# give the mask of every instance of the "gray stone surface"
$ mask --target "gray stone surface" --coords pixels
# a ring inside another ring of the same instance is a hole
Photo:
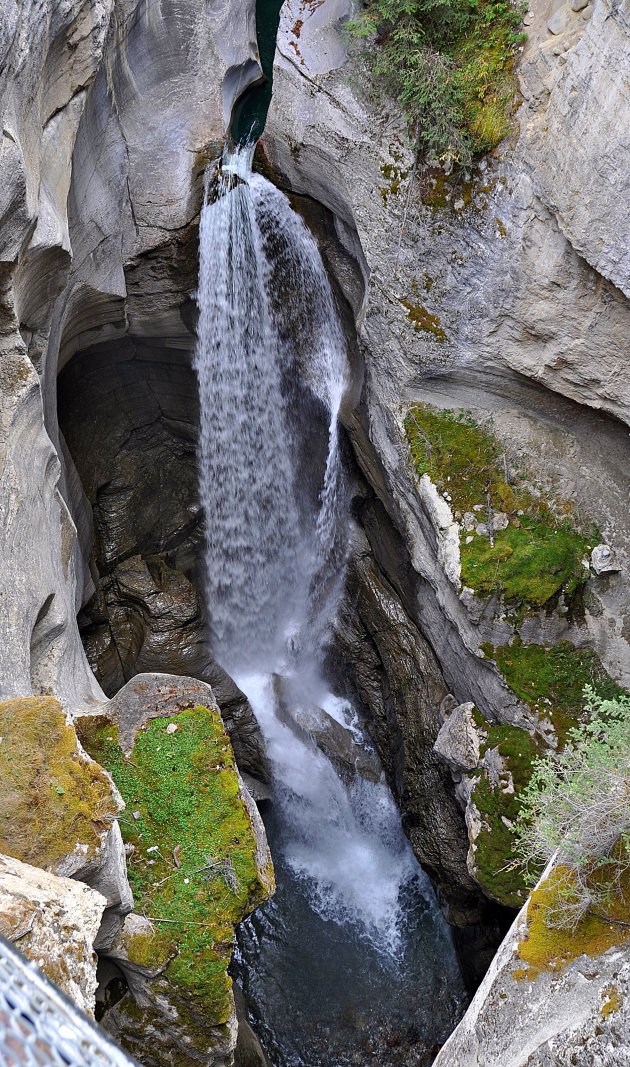
[[[469,703],[456,706],[448,715],[439,732],[434,745],[434,751],[457,773],[470,771],[477,767],[480,757],[480,741],[472,713],[475,704]]]
[[[554,35],[561,35],[569,28],[572,22],[572,5],[565,4],[557,10],[547,22],[547,27],[550,33]]]
[[[591,565],[596,574],[599,575],[618,572],[620,568],[614,554],[609,545],[599,544],[592,549],[591,556]]]
[[[304,701],[299,685],[291,685],[288,679],[275,675],[274,680],[274,693],[276,700],[276,713],[283,723],[308,744],[316,746],[328,759],[342,780],[350,784],[358,778],[376,782],[381,780],[383,771],[378,757],[374,750],[358,742],[352,731],[323,710]]]
[[[367,543],[358,540],[350,560],[347,602],[342,606],[337,625],[338,672],[341,680],[353,686],[362,702],[368,728],[381,757],[392,791],[402,806],[406,831],[419,859],[435,881],[448,914],[456,922],[477,921],[481,896],[465,865],[468,843],[464,821],[456,800],[449,770],[432,750],[441,725],[439,711],[446,690],[435,656],[407,614],[394,590],[371,559]]]
[[[594,958],[583,954],[565,967],[544,970],[533,978],[522,978],[523,962],[518,956],[518,946],[527,932],[527,904],[522,910],[500,948],[466,1014],[435,1060],[435,1067],[589,1067],[626,1067],[629,1061],[628,1030],[630,1023],[630,957],[627,941]]]
[[[50,873],[5,856],[0,856],[0,933],[11,942],[87,1014],[93,1016],[97,981],[94,944],[106,903],[105,898],[80,882]]]

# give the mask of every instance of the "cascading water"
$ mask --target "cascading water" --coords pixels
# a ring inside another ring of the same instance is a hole
[[[267,290],[267,268],[251,185],[251,148],[235,151],[225,162],[208,193],[215,200],[203,209],[200,228],[199,337],[196,360],[201,402],[201,495],[207,524],[206,575],[216,656],[231,668],[268,663],[277,655],[285,628],[305,611],[305,567],[301,552],[285,417],[281,400],[281,344],[273,326]]]
[[[326,687],[319,670],[322,650],[342,579],[345,548],[344,496],[337,421],[345,385],[344,341],[331,290],[315,241],[280,190],[251,170],[252,147],[230,151],[209,178],[200,229],[199,336],[196,359],[201,401],[200,483],[207,528],[206,574],[214,653],[248,695],[266,742],[274,774],[274,799],[268,828],[280,885],[277,897],[242,928],[239,970],[276,1067],[373,1062],[346,1058],[357,1051],[355,1036],[318,1051],[321,1033],[307,1034],[306,1018],[327,1006],[333,1020],[341,1002],[331,976],[349,968],[355,976],[345,983],[344,998],[378,1016],[389,1002],[376,976],[393,987],[422,964],[427,991],[439,978],[431,953],[440,945],[443,1005],[429,1023],[423,1014],[426,1000],[415,993],[408,1012],[435,1039],[447,1033],[461,993],[449,939],[423,876],[402,833],[399,816],[384,780],[341,779],[308,730],[308,706],[321,708],[352,735],[358,751],[365,743],[352,713]],[[327,422],[326,442],[313,439],[308,477],[304,469],[304,413],[314,406]],[[278,675],[290,705],[288,718],[280,714]],[[296,940],[318,941],[310,950],[300,943],[300,967],[293,966]],[[314,469],[320,491],[308,491]],[[406,977],[397,998],[414,985]],[[415,949],[408,952],[412,927]]]

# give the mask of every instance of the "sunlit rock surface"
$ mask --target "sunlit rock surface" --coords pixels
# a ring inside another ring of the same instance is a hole
[[[69,878],[63,878],[5,856],[0,856],[0,933],[9,940],[88,1015],[94,1015],[96,980],[96,957],[93,947],[106,903],[103,896],[82,883]]]
[[[580,933],[566,935],[570,953],[569,962],[564,964],[559,960],[532,970],[520,956],[521,947],[527,940],[530,903],[520,913],[489,969],[464,1018],[434,1061],[437,1067],[506,1067],[571,1067],[575,1064],[585,1067],[625,1067],[628,1061],[628,1029],[630,1022],[630,957],[625,929],[608,926],[610,947],[580,942]]]

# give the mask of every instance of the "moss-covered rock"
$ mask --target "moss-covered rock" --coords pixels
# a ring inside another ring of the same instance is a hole
[[[507,906],[517,908],[525,902],[528,892],[523,869],[514,850],[514,838],[511,829],[520,811],[519,795],[530,779],[532,763],[543,747],[524,730],[510,725],[484,725],[480,727],[480,765],[473,778],[470,800],[478,817],[468,818],[469,827],[475,827],[471,838],[471,865],[475,877],[488,896]]]
[[[560,642],[550,647],[534,644],[526,645],[516,639],[512,644],[497,647],[483,645],[484,654],[493,659],[512,691],[530,707],[541,724],[549,722],[553,728],[557,742],[561,746],[565,743],[569,730],[579,725],[584,716],[584,688],[588,685],[603,699],[614,699],[625,692],[610,676],[593,650],[586,648],[577,648],[568,642]]]
[[[575,926],[558,926],[556,920],[572,876],[568,868],[556,866],[532,893],[527,910],[527,934],[518,946],[518,956],[525,966],[516,969],[514,977],[533,980],[543,971],[557,972],[582,955],[597,957],[614,946],[626,944],[630,939],[630,880],[627,876],[614,894],[604,914],[587,912]]]
[[[460,537],[461,575],[463,584],[485,599],[497,594],[516,610],[539,609],[556,600],[562,594],[569,600],[587,580],[588,572],[582,561],[589,551],[586,535],[578,526],[566,501],[545,498],[528,483],[525,472],[510,471],[504,447],[489,430],[478,425],[467,412],[435,409],[418,403],[410,409],[405,419],[405,429],[417,476],[427,474],[441,492],[446,493],[456,518],[472,516],[469,530],[462,524]],[[475,529],[487,522],[488,515],[506,515],[506,526],[495,530],[491,539],[486,532],[480,533]]]
[[[130,993],[115,1014],[117,1034],[132,1052],[140,1053],[138,1042],[149,1027],[158,1050],[152,1059],[142,1052],[143,1063],[209,1062],[212,1049],[226,1040],[222,1029],[232,1023],[233,1001],[228,970],[234,940],[234,926],[273,891],[273,871],[268,853],[261,848],[218,708],[198,706],[147,721],[139,729],[130,755],[125,755],[119,743],[116,724],[103,719],[80,719],[80,735],[87,750],[110,771],[128,807],[120,823],[129,852],[128,866],[137,914],[148,920],[139,932],[129,920],[112,954],[130,977]]]
[[[589,649],[578,649],[564,641],[549,648],[538,645],[524,645],[517,640],[511,646],[483,646],[486,656],[492,657],[514,693],[529,705],[540,725],[540,731],[531,737],[526,731],[510,725],[488,725],[477,711],[476,720],[480,738],[480,765],[475,774],[469,798],[479,816],[468,819],[473,844],[472,871],[486,893],[508,906],[519,907],[527,898],[526,879],[513,849],[514,842],[511,827],[520,812],[520,793],[530,780],[532,761],[544,752],[548,745],[563,747],[570,731],[584,720],[584,687],[589,684],[603,699],[612,699],[624,692],[606,672],[595,652]],[[495,751],[501,760],[487,760],[487,753]]]
[[[0,852],[37,867],[43,868],[59,875],[73,875],[93,863],[121,806],[107,774],[80,749],[74,727],[68,724],[59,702],[51,697],[31,697],[8,700],[0,704]]]

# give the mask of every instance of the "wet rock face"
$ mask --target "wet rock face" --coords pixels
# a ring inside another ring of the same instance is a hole
[[[87,1014],[93,1016],[96,986],[96,960],[94,944],[106,903],[105,897],[80,882],[55,875],[6,856],[0,856],[0,934],[16,944],[20,951],[31,961]]]
[[[454,796],[450,776],[432,750],[440,726],[439,707],[447,692],[435,657],[402,606],[393,588],[371,559],[366,545],[351,560],[348,577],[348,593],[339,617],[336,654],[343,677],[350,677],[366,712],[369,729],[383,761],[389,781],[403,812],[405,827],[418,858],[435,881],[451,920],[462,923],[478,920],[482,896],[466,868],[467,841],[462,816]]]
[[[147,341],[127,339],[85,350],[68,365],[58,382],[58,402],[60,425],[94,515],[94,560],[99,573],[105,576],[142,549],[145,556],[162,554],[171,566],[193,575],[203,541],[202,521],[197,498],[196,445],[198,421],[198,400],[195,376],[191,364],[192,334],[188,334],[188,348],[173,351]]]

